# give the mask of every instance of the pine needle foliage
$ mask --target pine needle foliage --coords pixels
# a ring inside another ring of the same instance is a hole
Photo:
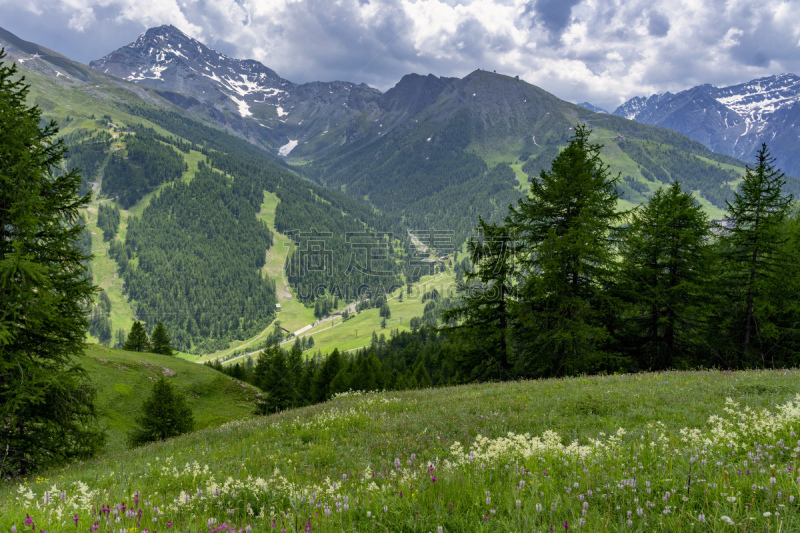
[[[150,343],[151,341],[151,352],[154,353],[171,356],[173,352],[170,342],[170,338],[166,329],[162,322],[158,322],[151,336]]]
[[[614,230],[624,215],[615,208],[619,195],[616,186],[620,177],[611,175],[607,165],[600,160],[600,145],[589,143],[590,130],[585,126],[578,125],[568,146],[554,159],[550,172],[542,171],[537,179],[532,180],[528,196],[510,208],[506,224],[515,236],[519,266],[525,277],[515,314],[518,318],[517,335],[521,372],[535,375],[558,375],[616,369],[619,365],[613,354],[604,351],[604,346],[610,337],[602,318],[610,304],[604,287],[612,274],[615,253]]]
[[[727,224],[721,230],[722,257],[727,265],[725,285],[727,300],[726,312],[728,341],[731,349],[728,354],[730,366],[740,367],[763,366],[782,340],[794,333],[776,323],[775,317],[782,312],[778,307],[794,304],[783,297],[783,277],[791,274],[797,266],[790,263],[784,248],[787,241],[786,224],[794,196],[783,192],[786,183],[785,174],[775,167],[775,159],[768,150],[766,144],[762,144],[753,167],[748,166],[739,191],[728,205]]]
[[[55,122],[43,123],[40,109],[26,106],[29,88],[22,79],[17,79],[16,65],[0,64],[0,470],[0,477],[26,475],[30,472],[92,455],[103,444],[103,435],[96,425],[94,390],[78,361],[83,354],[88,323],[85,311],[90,307],[94,290],[87,275],[86,255],[77,247],[81,232],[80,211],[89,201],[89,195],[80,196],[81,176],[78,170],[60,171],[66,148],[56,137],[58,130]],[[0,61],[6,56],[0,50]]]
[[[151,442],[168,439],[192,431],[194,427],[194,419],[192,411],[183,395],[179,392],[167,381],[166,377],[162,375],[156,382],[149,397],[144,401],[141,414],[136,420],[138,427],[128,435],[128,442],[131,447],[135,447]]]
[[[707,217],[692,195],[682,190],[677,182],[666,188],[659,188],[649,201],[632,213],[620,243],[621,268],[616,283],[617,292],[625,302],[629,304],[618,333],[627,339],[625,348],[632,356],[639,369],[662,370],[695,364],[699,354],[703,352],[712,264],[709,223]]]

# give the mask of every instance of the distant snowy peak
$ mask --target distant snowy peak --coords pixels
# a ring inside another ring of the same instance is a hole
[[[362,113],[380,97],[381,92],[366,85],[339,81],[296,84],[286,79],[256,60],[231,58],[209,47],[172,26],[168,25],[149,29],[135,41],[91,63],[91,67],[116,77],[158,89],[160,96],[181,107],[220,123],[250,138],[255,138],[284,155],[301,156],[324,151],[345,141],[350,120]]]
[[[797,148],[797,140],[800,135],[800,77],[788,73],[756,79],[745,83],[720,88],[709,84],[700,85],[681,92],[632,98],[616,109],[613,114],[630,119],[675,130],[703,144],[712,150],[750,161],[763,142],[767,143],[778,157],[778,162],[786,172],[800,177],[800,152]]]
[[[794,104],[800,101],[800,77],[787,73],[758,79],[736,85],[720,88],[707,84],[698,86],[676,94],[665,93],[648,97],[634,97],[623,104],[614,111],[616,115],[631,119],[639,120],[641,116],[649,114],[656,108],[676,98],[682,99],[688,95],[704,94],[712,98],[722,105],[744,118],[758,119]]]
[[[231,58],[208,47],[172,26],[168,25],[149,29],[134,42],[90,64],[94,68],[130,81],[181,92],[186,91],[186,83],[204,85],[203,81],[212,82],[231,99],[241,116],[251,116],[249,105],[255,103],[270,104],[279,108],[282,99],[295,85],[280,77],[272,70],[257,61]]]
[[[800,101],[800,77],[788,73],[775,76],[767,77],[741,84],[714,90],[711,95],[722,104],[743,116],[754,114],[769,114]]]

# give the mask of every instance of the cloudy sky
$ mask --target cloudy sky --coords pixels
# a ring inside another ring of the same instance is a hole
[[[0,26],[27,40],[37,42],[85,64],[131,42],[147,28],[169,23],[229,56],[257,59],[293,82],[335,79],[367,83],[384,91],[396,83],[402,75],[411,72],[461,77],[479,67],[518,76],[572,102],[588,101],[611,110],[632,96],[685,89],[705,82],[723,86],[782,72],[800,73],[800,0],[778,1],[752,0],[688,0],[653,3],[649,0],[231,0],[0,0]]]

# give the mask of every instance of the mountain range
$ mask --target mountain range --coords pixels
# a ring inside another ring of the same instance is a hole
[[[387,92],[343,81],[295,84],[257,61],[228,58],[168,25],[148,30],[136,41],[86,66],[0,29],[0,42],[31,85],[30,99],[41,108],[44,118],[57,120],[70,150],[69,163],[84,168],[85,188],[97,192],[88,218],[98,283],[110,294],[112,331],[129,327],[135,318],[153,324],[162,320],[182,350],[207,353],[263,330],[275,317],[273,302],[306,293],[307,300],[330,294],[310,291],[309,286],[351,284],[349,232],[392,232],[387,283],[414,279],[407,233],[418,229],[439,230],[450,249],[464,242],[480,218],[498,222],[572,137],[575,124],[584,123],[592,129],[592,141],[602,144],[601,158],[620,179],[618,185],[624,207],[636,206],[664,185],[680,180],[712,216],[720,217],[743,172],[744,162],[716,152],[675,131],[572,104],[518,78],[478,69],[461,79],[409,73]],[[292,239],[301,251],[312,230],[330,234],[325,246],[333,253],[333,271],[279,275],[287,250],[271,250],[272,243]],[[117,236],[104,237],[96,210],[100,203],[122,208]],[[237,301],[232,283],[262,298],[257,304]],[[256,251],[239,255],[231,242],[251,242]],[[264,255],[279,269],[264,280]],[[250,224],[254,215],[272,220],[270,227]],[[354,294],[341,294],[341,301],[352,301]],[[218,304],[222,297],[230,298],[221,311]]]
[[[409,73],[385,93],[369,87],[341,81],[295,84],[257,61],[234,59],[219,53],[169,25],[150,29],[137,40],[89,64],[102,72],[143,85],[197,117],[215,122],[294,163],[303,163],[296,170],[326,186],[338,187],[359,198],[364,198],[384,212],[400,216],[413,226],[446,225],[464,237],[478,214],[490,218],[502,217],[508,203],[515,201],[525,189],[531,170],[535,173],[554,157],[553,150],[568,143],[571,128],[580,121],[593,128],[613,169],[622,172],[624,179],[620,187],[627,199],[636,204],[650,195],[661,181],[682,180],[717,210],[724,207],[742,162],[724,158],[681,135],[569,103],[517,78],[478,69],[461,79]],[[653,141],[653,150],[673,150],[668,157],[649,157],[634,144]],[[705,176],[721,169],[719,163],[730,165],[710,179]],[[452,201],[455,191],[464,204],[456,207]],[[678,171],[678,167],[695,168],[693,175]],[[479,213],[474,205],[487,206]]]
[[[287,80],[257,61],[231,58],[215,51],[170,25],[149,29],[134,42],[90,63],[91,67],[119,78],[158,89],[161,96],[194,114],[207,115],[282,155],[288,155],[294,148],[300,156],[314,155],[312,148],[321,145],[323,149],[344,139],[348,120],[364,111],[382,93],[366,85],[338,81],[297,84]],[[325,138],[326,142],[307,145],[308,140]]]
[[[726,87],[718,87],[708,84],[700,85],[674,94],[669,92],[645,97],[636,97],[629,100],[615,110],[615,115],[675,130],[703,144],[711,150],[752,162],[755,152],[766,142],[778,161],[778,165],[789,174],[800,177],[800,151],[797,144],[800,139],[800,77],[793,74],[780,74]]]

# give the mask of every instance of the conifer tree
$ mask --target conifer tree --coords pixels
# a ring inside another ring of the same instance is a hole
[[[123,348],[128,351],[145,352],[151,352],[151,343],[144,328],[140,322],[136,321],[131,328],[131,330],[127,337]]]
[[[432,386],[432,381],[423,361],[419,361],[419,362],[414,369],[413,375],[416,387],[421,388],[427,388]]]
[[[523,371],[530,375],[560,375],[601,370],[617,370],[622,362],[603,350],[610,336],[602,319],[610,303],[605,287],[611,273],[614,255],[613,231],[622,215],[616,211],[618,176],[612,176],[600,158],[600,145],[589,143],[590,130],[579,124],[569,145],[554,159],[550,172],[542,171],[538,178],[532,180],[528,196],[511,208],[506,224],[516,240],[518,265],[527,273],[514,313],[517,324],[514,341],[519,351],[519,363]]]
[[[443,329],[471,342],[459,355],[459,363],[464,380],[499,378],[508,378],[512,365],[508,341],[511,320],[510,313],[513,285],[513,243],[507,228],[494,224],[488,224],[479,216],[478,235],[467,243],[474,267],[473,271],[468,271],[458,287],[462,295],[461,304],[442,312],[441,316],[444,322],[451,324]]]
[[[80,210],[89,202],[89,195],[80,196],[81,179],[79,170],[63,171],[61,165],[66,149],[62,141],[56,139],[58,130],[56,122],[42,123],[40,109],[27,106],[29,86],[17,77],[16,65],[0,63],[0,303],[0,449],[0,476],[23,476],[37,469],[53,466],[94,454],[104,442],[96,423],[93,386],[78,362],[84,351],[88,323],[85,314],[94,292],[86,272],[87,256],[77,247],[81,233]],[[6,56],[0,49],[0,61]]]
[[[296,392],[292,378],[289,374],[286,356],[284,352],[277,343],[268,349],[269,368],[267,372],[266,379],[262,382],[261,389],[266,395],[266,412],[273,413],[287,409],[294,405],[294,400]]]
[[[144,402],[141,415],[136,418],[137,426],[128,436],[128,442],[131,447],[139,446],[146,443],[171,438],[192,430],[194,426],[194,420],[192,411],[183,395],[174,389],[163,374],[154,385],[150,395]]]
[[[339,351],[335,348],[322,363],[319,369],[315,372],[312,391],[312,398],[315,403],[324,401],[330,398],[331,394],[330,384],[339,372],[342,366],[342,361]]]
[[[288,379],[292,385],[292,399],[291,406],[303,405],[305,394],[301,387],[301,382],[303,374],[303,351],[301,346],[294,346],[290,351],[287,357],[287,375]]]
[[[151,344],[151,352],[153,353],[165,355],[173,355],[172,349],[169,336],[162,322],[159,322],[153,332],[150,340]]]
[[[684,365],[691,365],[705,339],[705,311],[711,279],[711,252],[708,244],[710,229],[707,217],[692,195],[682,191],[677,181],[666,189],[660,188],[645,205],[633,212],[629,224],[622,235],[620,249],[622,263],[617,282],[618,292],[623,300],[631,304],[622,322],[620,335],[628,337],[622,342],[637,361],[639,368],[657,370],[673,368],[682,361]]]
[[[782,326],[774,320],[780,307],[794,304],[781,289],[781,278],[797,266],[787,263],[788,256],[782,252],[787,239],[785,222],[794,197],[790,194],[784,194],[785,174],[774,167],[775,161],[764,143],[756,155],[756,166],[747,166],[744,178],[732,203],[728,202],[727,225],[722,229],[721,246],[726,268],[725,284],[727,301],[724,312],[727,318],[727,337],[733,348],[730,357],[731,365],[739,367],[762,366],[768,363],[769,356],[781,341],[797,333],[794,324]]]

